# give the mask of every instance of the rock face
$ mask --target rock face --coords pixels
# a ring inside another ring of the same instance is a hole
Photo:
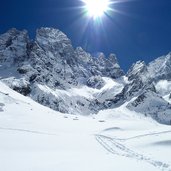
[[[120,106],[125,103],[128,103],[127,108],[136,112],[145,114],[146,116],[150,116],[156,120],[161,123],[170,124],[171,124],[171,110],[170,101],[165,98],[167,95],[169,98],[170,90],[171,69],[170,60],[170,54],[167,55],[159,58],[158,58],[147,65],[146,65],[144,61],[139,61],[132,65],[132,67],[131,67],[126,75],[128,82],[124,87],[121,92],[117,94],[113,97],[105,100],[104,105],[107,108],[112,108]]]
[[[160,57],[153,61],[149,63],[148,67],[148,71],[150,75],[151,78],[157,82],[158,81],[162,79],[163,80],[170,80],[171,78],[171,53],[168,54],[168,55]]]
[[[18,65],[22,62],[28,57],[27,52],[27,48],[29,40],[28,36],[27,31],[19,31],[15,29],[11,29],[6,33],[0,36],[0,62],[6,64],[6,66],[10,67],[15,64]]]
[[[171,124],[171,104],[170,104],[167,102],[161,97],[157,94],[153,92],[147,91],[140,95],[133,101],[128,104],[127,107],[132,110],[137,112],[145,114],[146,116],[150,116],[156,120],[161,123],[167,124]]]
[[[147,116],[151,115],[150,116],[156,120],[161,123],[167,124],[171,124],[171,104],[167,101],[165,100],[164,96],[170,93],[170,84],[169,82],[171,78],[171,67],[170,63],[171,61],[170,54],[168,54],[168,55],[160,57],[146,65],[145,64],[144,62],[138,62],[129,70],[127,74],[128,78],[135,87],[133,89],[129,89],[129,94],[131,91],[131,97],[135,97],[135,100],[132,101],[128,103],[127,107],[131,110],[141,113],[145,114]],[[159,89],[159,91],[157,90],[155,89]]]
[[[13,89],[26,96],[29,96],[38,102],[60,112],[76,114],[87,114],[96,113],[100,110],[108,108],[115,108],[127,102],[127,108],[151,116],[159,122],[169,124],[171,119],[171,108],[169,102],[164,98],[163,93],[160,93],[159,88],[165,91],[164,95],[170,96],[170,89],[169,87],[171,79],[171,53],[156,59],[148,64],[142,61],[139,61],[132,65],[126,75],[120,67],[115,54],[110,54],[108,58],[101,52],[98,57],[94,57],[80,47],[74,48],[72,45],[71,41],[64,33],[57,29],[51,28],[41,28],[37,30],[35,40],[30,39],[26,30],[20,31],[12,29],[1,35],[0,36],[0,79]],[[167,86],[162,83],[167,82]]]
[[[150,79],[148,71],[147,66],[144,61],[139,61],[134,64],[133,64],[126,75],[128,79],[128,83],[126,84],[121,92],[122,93],[117,94],[114,98],[110,99],[109,98],[110,103],[110,107],[119,106],[121,105],[127,101],[131,100],[132,98],[137,96],[146,91],[150,89],[151,91],[155,92],[155,88],[151,79]]]

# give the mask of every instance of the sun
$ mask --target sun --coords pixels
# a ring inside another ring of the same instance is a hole
[[[98,18],[102,17],[109,9],[110,2],[108,1],[110,0],[83,0],[83,1],[85,4],[84,9],[85,7],[86,12],[88,15],[89,16],[95,19]]]

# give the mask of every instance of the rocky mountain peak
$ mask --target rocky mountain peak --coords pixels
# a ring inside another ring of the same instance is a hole
[[[13,28],[9,29],[6,33],[3,34],[9,34],[11,36],[17,36],[15,35],[23,34],[28,36],[27,33],[28,35],[28,31],[24,29],[25,30],[20,30],[22,31],[15,29],[17,28]]]
[[[117,58],[115,54],[111,53],[109,56],[108,60],[112,63],[114,64],[119,62],[118,61]]]
[[[78,60],[79,61],[85,64],[91,62],[93,61],[91,60],[93,60],[91,55],[84,50],[83,49],[82,47],[77,47],[75,51],[76,55],[76,56]]]
[[[13,28],[9,30],[5,33],[1,35],[0,36],[0,47],[1,49],[6,48],[7,48],[12,45],[15,44],[19,43],[28,42],[29,39],[28,34],[26,30],[20,31],[14,28]]]
[[[26,30],[21,31],[17,31],[19,30],[12,28],[14,29],[11,29],[5,33],[1,35],[0,36],[0,62],[4,62],[6,67],[9,67],[16,64],[20,64],[20,62],[25,60],[26,57],[27,59],[27,48],[29,41],[29,39],[28,34]]]
[[[148,71],[150,74],[151,78],[157,82],[158,80],[163,79],[171,80],[171,53],[170,52],[169,54],[162,56],[149,63],[148,67]]]
[[[97,58],[98,63],[99,63],[103,65],[105,65],[106,58],[104,53],[100,52]]]
[[[39,45],[47,50],[48,49],[58,50],[58,52],[60,48],[63,49],[67,48],[69,45],[70,49],[72,47],[70,39],[62,32],[60,30],[52,28],[39,28],[41,29],[37,29],[36,33],[36,37],[35,39],[36,41]]]
[[[128,80],[131,81],[135,79],[146,79],[147,73],[147,66],[144,61],[138,61],[132,65],[127,74]]]
[[[60,30],[52,28],[43,27],[41,28],[36,30],[36,40],[40,37],[45,39],[48,40],[53,43],[54,41],[54,43],[57,42],[66,41],[70,42],[69,38],[62,32]]]

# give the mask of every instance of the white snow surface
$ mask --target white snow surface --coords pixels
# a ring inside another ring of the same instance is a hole
[[[159,93],[163,96],[167,95],[167,94],[171,93],[171,81],[165,80],[161,80],[157,82],[155,86],[158,93]]]
[[[76,116],[68,114],[62,114],[52,110],[39,104],[27,97],[25,97],[12,90],[1,82],[0,83],[0,170],[5,171],[111,171],[115,170],[120,171],[132,170],[141,171],[157,171],[161,170],[166,171],[171,171],[171,153],[169,153],[171,146],[171,127],[169,126],[161,125],[152,120],[129,110],[122,106],[116,109],[100,111],[97,115],[86,116]]]
[[[163,96],[164,100],[165,100],[171,104],[171,101],[170,94]]]

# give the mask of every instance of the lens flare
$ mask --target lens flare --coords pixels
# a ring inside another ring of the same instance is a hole
[[[95,19],[98,18],[102,17],[105,13],[106,12],[109,10],[109,6],[110,4],[109,0],[83,0],[83,1],[85,4],[84,9],[85,7],[86,12],[88,15],[89,16]]]

